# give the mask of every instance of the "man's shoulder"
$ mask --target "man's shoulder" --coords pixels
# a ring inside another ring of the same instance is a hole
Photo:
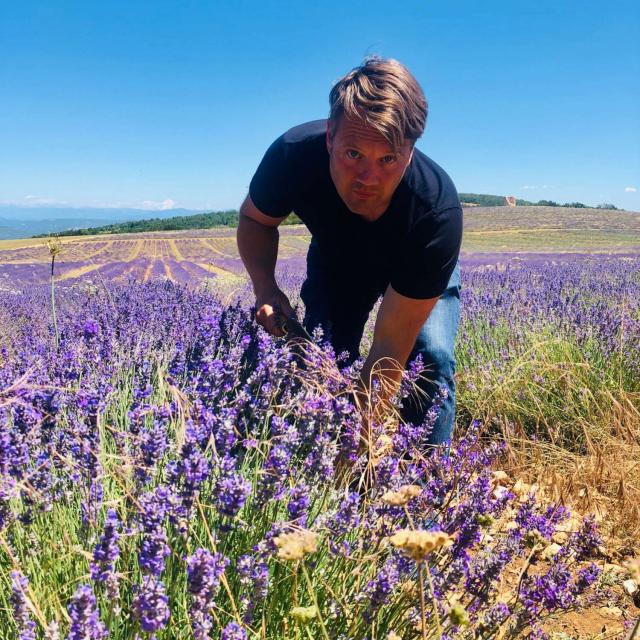
[[[322,119],[303,123],[295,126],[286,131],[281,137],[282,141],[286,144],[312,143],[325,139],[327,119]]]
[[[452,180],[445,170],[433,160],[418,149],[414,149],[412,161],[405,175],[405,181],[411,193],[426,210],[438,212],[446,209],[460,207],[457,190]]]

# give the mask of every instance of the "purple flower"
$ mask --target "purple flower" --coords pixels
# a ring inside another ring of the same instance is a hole
[[[571,572],[564,563],[557,563],[552,565],[545,575],[529,577],[523,581],[520,596],[525,608],[532,617],[537,617],[545,609],[551,612],[557,609],[566,609],[575,602]]]
[[[230,517],[235,517],[244,504],[251,491],[251,483],[247,480],[239,473],[232,473],[220,479],[216,486],[216,505],[220,514]]]
[[[159,527],[144,534],[138,556],[138,562],[140,567],[144,573],[159,577],[162,573],[164,569],[164,559],[172,553],[167,543],[168,541],[166,533],[162,528]]]
[[[601,569],[593,563],[590,563],[587,567],[580,569],[576,577],[574,592],[576,595],[580,594],[596,582],[601,573]]]
[[[84,336],[86,340],[90,340],[98,336],[99,330],[99,323],[92,319],[88,319],[85,323],[83,328]]]
[[[219,586],[221,577],[229,563],[227,558],[218,553],[213,554],[207,550],[200,548],[187,559],[187,574],[188,590],[191,596],[191,604],[189,611],[194,634],[196,640],[205,640],[212,626],[211,618],[209,612],[213,605]]]
[[[20,640],[36,640],[35,632],[36,624],[31,618],[27,596],[28,582],[27,578],[18,571],[11,571],[12,585],[12,590],[11,603],[13,607],[14,619],[18,628]]]
[[[142,630],[148,633],[154,633],[165,627],[170,617],[169,600],[165,593],[165,588],[163,583],[152,576],[145,576],[141,587],[134,586],[133,614],[135,618],[139,620],[140,624]]]
[[[69,615],[71,619],[71,625],[67,640],[100,640],[108,636],[108,632],[99,619],[99,615],[95,596],[90,586],[86,585],[81,585],[74,594],[68,607]]]
[[[329,529],[334,536],[344,535],[353,529],[359,526],[360,522],[360,495],[355,492],[351,492],[343,499],[334,515],[332,519],[328,520],[327,525]]]
[[[490,632],[497,628],[507,620],[511,614],[511,611],[506,603],[496,603],[486,612],[480,623],[480,630]]]
[[[301,521],[302,526],[306,523],[306,520],[310,503],[309,488],[307,484],[301,479],[296,486],[290,489],[289,494],[289,501],[287,507],[288,513],[291,520]]]
[[[271,448],[263,467],[258,486],[257,499],[258,505],[264,504],[276,494],[290,473],[290,464],[291,454],[286,446],[278,444]]]
[[[268,590],[269,576],[268,564],[263,560],[258,559],[248,555],[241,555],[236,562],[236,568],[241,584],[245,590],[241,597],[240,601],[245,613],[243,617],[244,622],[250,624],[253,618],[253,614],[258,604],[266,598]]]
[[[118,531],[120,524],[116,511],[110,509],[107,514],[103,534],[100,540],[94,548],[93,559],[90,565],[91,574],[91,578],[96,581],[101,582],[106,581],[108,577],[114,570],[114,566],[120,554],[118,543],[120,535]]]
[[[246,640],[247,636],[246,631],[240,625],[235,622],[231,622],[224,628],[221,634],[221,640]]]
[[[365,592],[368,602],[368,607],[365,613],[366,618],[370,620],[374,618],[381,606],[386,603],[398,583],[399,577],[399,573],[397,563],[395,559],[388,559],[378,573],[375,578],[369,581],[366,587]]]
[[[583,560],[592,556],[597,549],[602,543],[602,539],[598,529],[597,523],[593,517],[586,517],[583,521],[580,529],[572,535],[567,544],[568,548],[573,549],[577,560]]]
[[[188,609],[195,640],[204,640],[209,637],[209,632],[212,626],[211,618],[209,611],[213,605],[220,583],[220,579],[230,561],[219,553],[213,554],[205,549],[199,549],[187,559],[187,587],[191,596],[191,605]]]

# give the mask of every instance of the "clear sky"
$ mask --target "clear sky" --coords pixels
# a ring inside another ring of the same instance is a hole
[[[408,66],[423,86],[430,106],[427,130],[417,146],[447,170],[460,191],[514,195],[531,200],[548,199],[596,204],[605,202],[640,211],[640,4],[635,0],[602,1],[580,0],[341,1],[307,2],[303,1],[89,0],[0,0],[0,201],[25,204],[54,203],[83,206],[131,206],[221,209],[238,207],[266,147],[289,126],[328,115],[328,93],[333,83],[370,53],[396,58]]]

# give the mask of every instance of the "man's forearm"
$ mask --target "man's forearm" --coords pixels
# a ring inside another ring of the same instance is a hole
[[[275,267],[277,259],[279,239],[278,228],[265,226],[241,214],[237,230],[237,243],[240,256],[246,269],[252,281],[255,293],[263,292],[278,287],[275,278]]]

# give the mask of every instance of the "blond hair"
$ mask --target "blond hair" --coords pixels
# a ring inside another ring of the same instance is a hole
[[[331,90],[329,98],[330,104],[329,122],[331,134],[335,134],[335,130],[342,115],[350,119],[358,119],[379,132],[393,148],[399,148],[406,140],[413,144],[422,134],[425,127],[428,110],[427,101],[418,82],[405,66],[393,59],[384,59],[377,56],[365,58],[362,64],[355,68],[337,82]]]

